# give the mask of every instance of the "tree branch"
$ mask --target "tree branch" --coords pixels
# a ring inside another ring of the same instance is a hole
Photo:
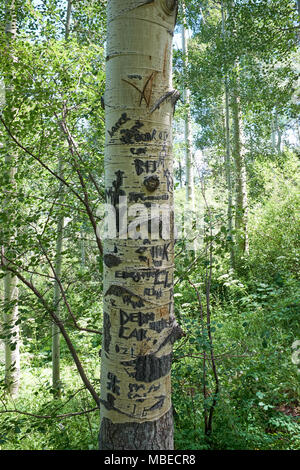
[[[80,412],[76,412],[58,415],[39,415],[15,409],[16,410],[6,410],[0,411],[0,414],[11,413],[23,414],[24,415],[42,419],[62,419],[75,416],[84,415],[95,411],[99,411],[99,407],[96,407],[91,409]]]
[[[19,280],[31,290],[40,301],[45,309],[51,316],[53,320],[58,326],[62,335],[64,338],[75,363],[79,374],[84,384],[89,391],[98,406],[100,405],[100,399],[94,388],[90,382],[86,375],[75,348],[65,328],[63,323],[60,319],[55,313],[53,309],[48,305],[43,296],[33,284],[25,278],[18,272],[16,270],[5,264],[4,259],[4,255],[2,252],[1,261],[1,266],[2,268],[11,272],[18,277]]]

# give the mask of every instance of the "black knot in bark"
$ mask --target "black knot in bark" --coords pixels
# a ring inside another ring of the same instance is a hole
[[[163,9],[165,12],[166,13],[170,15],[174,12],[175,8],[177,8],[178,2],[178,0],[159,0],[161,1],[161,5]]]
[[[144,185],[148,191],[152,192],[156,190],[158,187],[160,183],[159,177],[155,175],[151,175],[153,176],[149,176],[144,179]]]
[[[113,267],[117,266],[122,262],[120,258],[115,255],[111,254],[107,254],[105,255],[104,256],[104,262],[106,266],[110,268]]]

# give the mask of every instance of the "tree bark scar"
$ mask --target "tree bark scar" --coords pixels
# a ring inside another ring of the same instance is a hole
[[[163,76],[165,77],[166,68],[167,60],[168,44],[168,43],[167,41],[164,51],[164,56],[163,71]]]
[[[142,90],[133,83],[128,81],[128,80],[122,78],[122,82],[123,81],[128,84],[135,88],[140,94],[141,95],[139,105],[141,106],[143,100],[145,100],[147,107],[149,107],[150,102],[151,98],[153,83],[155,76],[158,73],[155,71],[151,73],[151,74],[147,79]],[[147,96],[146,94],[147,91]]]
[[[110,268],[113,267],[117,266],[122,263],[122,260],[118,257],[115,255],[111,254],[108,254],[104,255],[104,262],[106,266]]]
[[[122,286],[116,285],[111,285],[107,291],[104,295],[104,297],[111,295],[113,296],[122,297],[124,304],[130,305],[134,308],[144,307],[144,299],[142,299],[142,297],[126,288]]]
[[[173,106],[175,108],[176,103],[180,97],[180,93],[176,90],[171,90],[163,95],[161,98],[159,98],[150,110],[150,114],[151,114],[157,109],[159,109],[160,105],[166,100],[169,98],[170,98]]]
[[[153,175],[149,176],[144,179],[144,183],[143,183],[147,190],[151,192],[155,191],[158,187],[160,183],[159,177],[156,175]]]
[[[111,326],[110,317],[108,313],[104,312],[103,318],[104,328],[104,349],[108,354],[109,352],[109,348],[111,340],[110,330]]]
[[[132,372],[132,376],[135,380],[140,382],[149,383],[159,379],[165,376],[169,373],[171,369],[172,359],[172,353],[161,357],[157,357],[153,354],[143,355],[139,356],[134,360],[121,362],[126,367],[134,367],[135,371]]]

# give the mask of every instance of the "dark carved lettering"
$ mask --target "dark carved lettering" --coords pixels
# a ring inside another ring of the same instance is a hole
[[[109,348],[111,340],[110,330],[111,326],[111,324],[109,314],[108,315],[105,311],[103,316],[104,330],[104,349],[108,354],[109,352]]]
[[[170,326],[170,322],[163,319],[155,322],[151,322],[149,325],[149,328],[159,333],[164,329]]]
[[[126,113],[123,113],[119,119],[112,128],[110,132],[109,130],[108,132],[111,138],[117,132],[120,127],[128,121],[131,119],[129,118],[128,118]]]
[[[155,317],[154,313],[153,312],[147,313],[139,312],[127,313],[120,309],[120,325],[124,325],[128,322],[134,322],[138,324],[138,326],[142,326],[145,324],[149,323],[149,321],[153,321]]]
[[[110,390],[114,393],[118,395],[120,395],[120,387],[116,384],[120,383],[120,380],[117,378],[118,377],[110,372],[109,372],[107,376],[107,377],[109,380],[108,384],[107,382],[107,386],[108,390]]]
[[[122,286],[116,285],[111,285],[105,294],[105,297],[111,295],[119,297],[122,297],[122,299],[125,305],[131,305],[133,309],[134,308],[140,308],[144,306],[144,302],[143,299],[126,288]]]
[[[162,297],[162,290],[161,288],[157,290],[153,287],[151,288],[145,288],[144,291],[144,295],[147,295],[152,297],[156,297],[156,299],[160,299],[158,298]]]
[[[119,333],[119,338],[128,339],[134,338],[135,337],[137,341],[142,341],[146,339],[147,339],[146,333],[147,335],[147,330],[140,328],[139,329],[135,328],[135,329],[131,331],[131,333],[126,336],[126,334],[125,336],[126,330],[130,330],[130,328],[122,326],[120,326]]]

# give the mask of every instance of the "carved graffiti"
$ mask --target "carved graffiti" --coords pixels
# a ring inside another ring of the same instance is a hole
[[[111,129],[112,130],[108,131],[109,135],[112,137],[119,129],[119,128],[127,122],[130,121],[130,118],[126,116],[128,115],[125,113],[123,113],[119,119]]]
[[[107,389],[118,395],[120,395],[120,388],[118,385],[119,382],[120,384],[120,380],[117,378],[118,377],[110,372],[108,372],[107,377],[109,381],[107,384]]]
[[[117,206],[118,200],[119,200],[119,196],[124,196],[125,192],[120,188],[123,184],[123,178],[124,172],[120,170],[119,169],[116,173],[115,171],[116,178],[117,179],[112,182],[113,187],[105,190],[105,192],[106,200],[110,199],[110,201],[113,206]]]

